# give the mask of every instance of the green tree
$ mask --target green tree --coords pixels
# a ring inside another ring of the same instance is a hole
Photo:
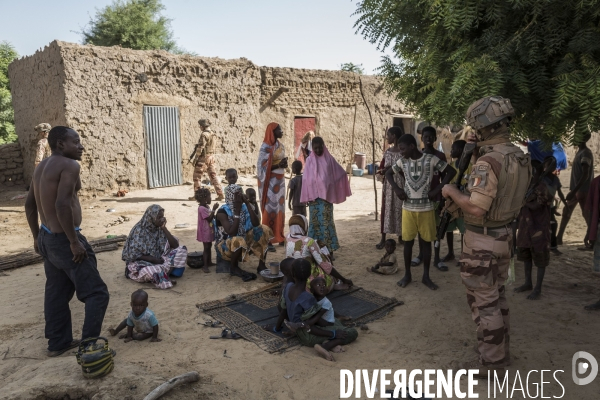
[[[112,4],[96,12],[95,17],[90,19],[89,26],[81,32],[84,44],[91,44],[99,46],[110,46],[119,45],[125,48],[144,50],[163,49],[178,54],[195,54],[178,47],[175,42],[170,26],[171,20],[160,14],[165,8],[160,0],[115,0]]]
[[[13,111],[8,74],[8,66],[18,55],[16,51],[12,45],[6,41],[0,42],[0,144],[15,142],[17,139],[14,126],[14,109]]]
[[[363,0],[357,4],[357,31],[380,48],[390,48],[397,58],[383,57],[380,69],[387,88],[422,118],[439,124],[462,123],[467,108],[476,99],[490,95],[499,95],[510,98],[517,115],[513,123],[513,132],[519,136],[556,140],[581,136],[589,130],[594,131],[600,129],[600,0],[584,0],[569,2],[561,0]]]
[[[350,62],[348,63],[342,63],[340,68],[342,71],[353,72],[362,75],[364,72],[364,68],[363,70],[362,64],[355,64]]]

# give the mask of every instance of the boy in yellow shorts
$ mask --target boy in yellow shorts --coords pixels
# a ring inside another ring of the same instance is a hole
[[[386,178],[397,196],[403,201],[402,212],[402,234],[404,242],[404,253],[405,275],[397,284],[404,288],[412,281],[411,266],[412,250],[417,233],[420,237],[421,251],[423,256],[424,268],[422,283],[432,290],[436,290],[438,286],[434,284],[429,276],[429,271],[431,260],[431,242],[435,240],[436,234],[435,206],[433,200],[441,191],[442,187],[450,182],[456,173],[455,168],[447,168],[448,164],[432,154],[425,154],[418,150],[417,143],[415,137],[409,134],[405,134],[398,139],[398,145],[401,155],[396,164],[386,172]],[[431,190],[430,185],[435,171],[439,172],[443,178],[439,185]],[[405,188],[400,188],[393,178],[395,174],[402,174],[405,179]]]

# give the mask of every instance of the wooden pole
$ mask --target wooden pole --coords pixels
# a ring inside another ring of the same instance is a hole
[[[354,144],[355,126],[357,111],[357,104],[355,103],[354,109],[355,108],[353,124],[351,140],[351,151],[349,167],[350,172],[349,177],[349,182],[351,182],[352,174],[352,166],[354,154]]]
[[[363,92],[363,87],[361,78],[359,76],[359,82],[360,92],[368,112],[371,123],[372,137],[372,150],[373,166],[375,163],[375,133],[373,120],[371,112]],[[376,183],[375,175],[373,172],[373,183],[375,198],[375,220],[378,221],[378,199]]]

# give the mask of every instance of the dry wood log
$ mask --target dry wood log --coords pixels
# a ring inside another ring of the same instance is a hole
[[[31,250],[3,257],[0,257],[0,271],[24,266],[39,263],[43,261],[43,257]],[[108,251],[113,251],[118,249],[119,243],[126,240],[127,236],[123,235],[114,238],[106,239],[97,239],[89,242],[95,252],[98,253]]]
[[[159,398],[174,388],[183,384],[188,383],[197,382],[199,379],[199,372],[193,371],[175,377],[170,379],[156,388],[145,397],[144,400],[155,400]]]

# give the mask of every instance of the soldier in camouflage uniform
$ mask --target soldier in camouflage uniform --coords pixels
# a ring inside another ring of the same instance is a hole
[[[190,159],[195,156],[193,163],[195,167],[193,172],[194,192],[201,187],[201,180],[204,173],[208,173],[211,182],[218,196],[215,201],[224,200],[223,190],[217,176],[217,171],[215,159],[216,139],[216,134],[212,132],[210,128],[211,122],[207,119],[201,119],[198,121],[202,131],[198,143],[195,148],[195,150]],[[195,196],[191,196],[188,200],[194,200]]]
[[[41,123],[34,128],[38,133],[39,139],[37,143],[36,149],[36,153],[34,169],[43,159],[49,157],[49,149],[47,137],[51,128],[50,124],[46,123]]]
[[[513,234],[510,225],[521,209],[531,177],[530,157],[510,142],[509,123],[514,114],[510,101],[501,97],[486,97],[475,102],[467,111],[467,123],[477,131],[479,157],[473,166],[465,194],[454,185],[446,185],[442,191],[443,196],[453,201],[454,213],[463,217],[466,224],[462,256],[460,260],[462,281],[466,288],[468,303],[472,311],[472,317],[477,326],[477,347],[478,359],[470,362],[454,362],[453,368],[458,369],[479,369],[479,377],[487,377],[488,371],[493,370],[504,375],[504,368],[510,364],[509,342],[510,328],[509,308],[505,294],[505,287],[513,246]]]

